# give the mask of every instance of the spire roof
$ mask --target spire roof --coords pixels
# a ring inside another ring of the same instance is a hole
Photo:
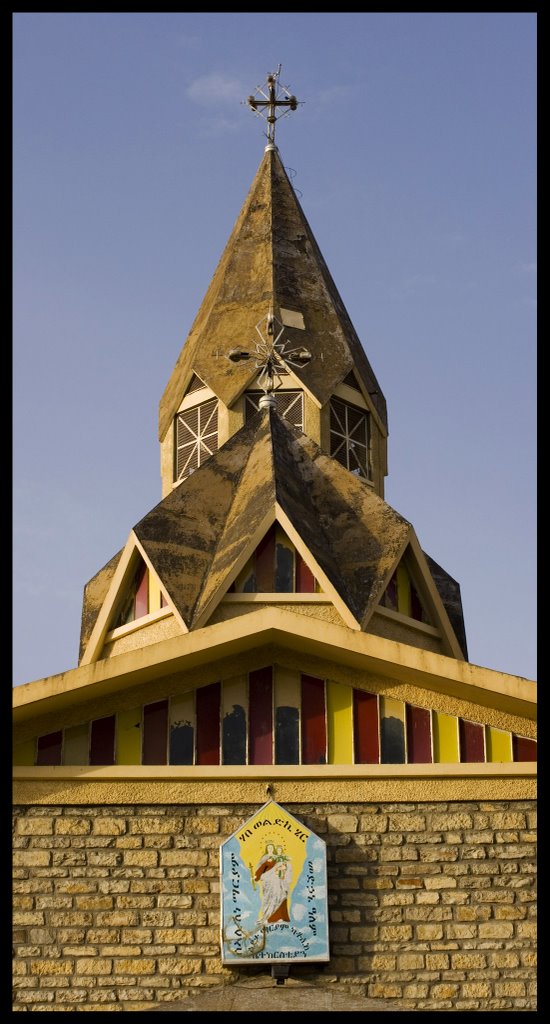
[[[385,430],[387,426],[386,403],[375,376],[310,228],[276,148],[269,144],[160,403],[159,412],[159,438],[163,440],[194,371],[226,406],[231,406],[257,374],[253,359],[237,365],[227,359],[227,353],[236,346],[248,346],[257,340],[256,326],[271,311],[285,326],[284,338],[292,347],[304,346],[313,354],[309,364],[292,370],[318,405],[323,405],[352,369],[360,379]]]
[[[132,532],[186,629],[193,630],[203,627],[258,542],[275,519],[286,523],[313,559],[326,586],[353,629],[368,630],[369,619],[408,543],[414,545],[421,563],[425,563],[411,524],[361,481],[325,453],[311,439],[269,409],[262,410],[201,467],[141,519]],[[114,558],[86,591],[83,621],[82,649],[86,646],[112,577]],[[440,615],[447,621],[443,603],[436,595]],[[460,647],[453,638],[454,656],[461,657]]]

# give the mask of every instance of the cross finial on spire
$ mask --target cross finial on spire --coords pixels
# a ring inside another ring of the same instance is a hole
[[[265,83],[262,87],[258,86],[255,94],[248,97],[247,102],[253,112],[264,118],[268,125],[266,136],[268,140],[268,148],[275,148],[275,122],[297,108],[298,102],[295,96],[291,94],[287,88],[281,85],[279,78],[282,66],[280,63],[276,71],[268,75]],[[281,108],[282,113],[275,113]]]

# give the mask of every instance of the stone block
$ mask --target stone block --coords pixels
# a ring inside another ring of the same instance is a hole
[[[84,958],[76,960],[76,975],[111,975],[113,967],[113,958],[95,957],[97,958]]]
[[[55,822],[55,835],[66,835],[73,836],[90,834],[92,825],[89,819],[81,817],[58,817]]]
[[[157,816],[159,817],[144,817],[138,816],[129,820],[129,831],[133,834],[147,834],[151,835],[166,834],[176,835],[182,832],[184,823],[183,818],[179,817]]]
[[[128,958],[124,957],[114,960],[114,971],[116,975],[120,974],[135,975],[147,975],[154,974],[156,969],[156,960],[153,958],[139,956]]]

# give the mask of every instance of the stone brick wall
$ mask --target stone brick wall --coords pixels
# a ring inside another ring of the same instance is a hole
[[[288,804],[289,811],[327,841],[331,961],[325,965],[292,965],[289,983],[295,978],[394,1003],[399,1009],[524,1010],[535,1009],[535,916],[536,910],[535,803],[530,801],[456,803]],[[15,1010],[149,1010],[155,1002],[180,999],[199,986],[210,988],[269,973],[267,965],[228,969],[221,966],[219,946],[219,845],[256,810],[258,806],[21,806],[15,808],[14,898]]]

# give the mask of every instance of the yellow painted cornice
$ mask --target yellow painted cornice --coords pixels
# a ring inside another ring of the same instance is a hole
[[[201,766],[19,767],[14,770],[13,804],[130,804],[264,803],[268,785],[270,794],[279,802],[339,802],[420,801],[433,801],[527,799],[536,799],[536,765],[531,763],[501,763],[495,764],[364,765],[254,766]]]

